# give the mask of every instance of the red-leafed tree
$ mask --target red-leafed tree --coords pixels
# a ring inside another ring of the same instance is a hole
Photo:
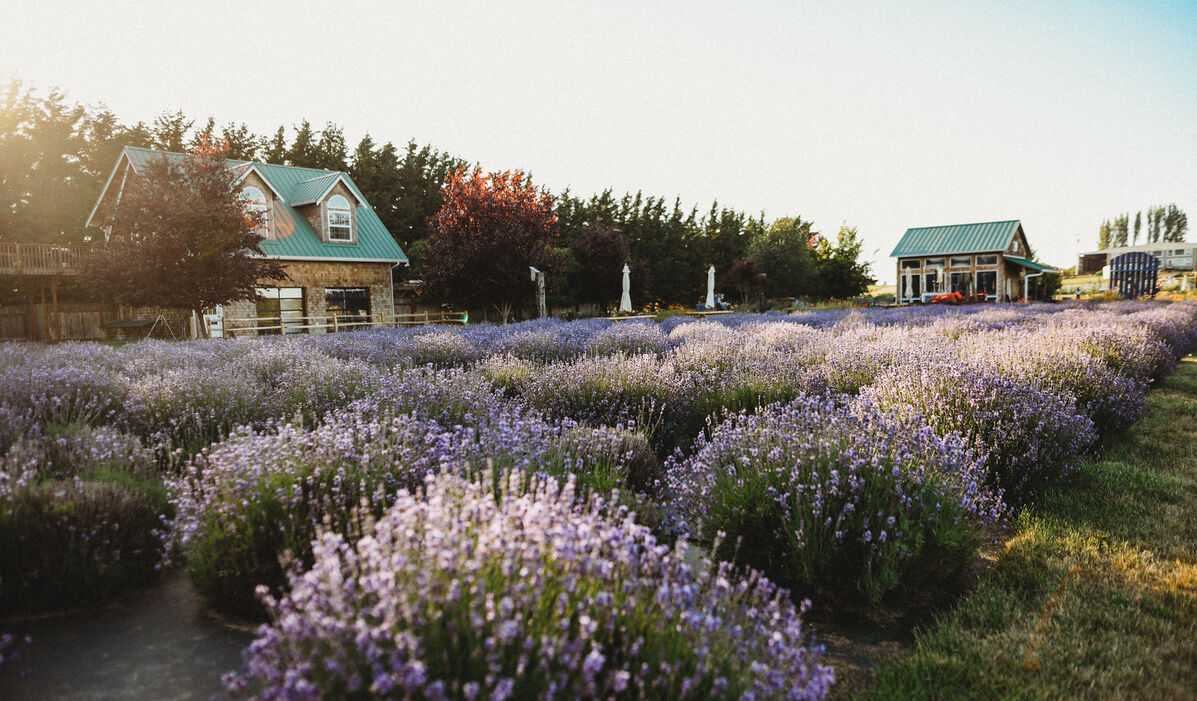
[[[109,235],[88,265],[87,279],[100,293],[121,304],[182,308],[199,311],[235,300],[252,298],[259,279],[279,279],[285,275],[279,263],[262,257],[259,220],[242,202],[234,173],[227,168],[222,154],[211,153],[170,160],[164,157],[151,160],[141,175],[129,181],[121,195],[119,205],[108,222]]]
[[[545,270],[558,230],[552,195],[534,186],[530,178],[522,171],[507,171],[485,174],[476,166],[472,171],[458,170],[446,180],[442,207],[431,217],[431,232],[422,262],[427,290],[435,299],[467,307],[495,307],[505,323],[513,311],[530,303],[534,297],[529,265]]]

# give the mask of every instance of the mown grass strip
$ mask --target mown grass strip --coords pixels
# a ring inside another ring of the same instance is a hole
[[[1171,377],[1149,393],[1147,413],[1132,429],[1111,439],[1100,457],[1085,463],[1073,478],[1040,498],[1020,515],[994,566],[956,608],[917,635],[913,652],[882,664],[872,687],[857,696],[861,699],[1149,699],[1156,701],[1197,699],[1197,357],[1188,357]]]

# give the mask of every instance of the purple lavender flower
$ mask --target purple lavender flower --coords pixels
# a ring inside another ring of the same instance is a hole
[[[353,689],[370,688],[377,693],[393,679],[404,679],[406,694],[426,698],[536,698],[549,694],[571,698],[645,697],[709,699],[822,699],[835,678],[805,634],[800,611],[767,580],[754,573],[737,577],[729,565],[708,563],[690,556],[683,542],[673,549],[660,545],[622,510],[595,498],[580,503],[569,481],[531,480],[510,471],[497,481],[473,481],[446,473],[429,477],[422,497],[404,491],[372,529],[355,542],[328,531],[316,542],[312,568],[292,577],[290,594],[268,603],[272,619],[247,651],[242,671],[225,679],[229,693],[236,697],[313,699],[348,695]],[[514,625],[519,635],[502,633]]]

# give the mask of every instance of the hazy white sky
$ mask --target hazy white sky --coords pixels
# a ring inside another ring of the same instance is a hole
[[[368,131],[378,140],[427,142],[492,168],[528,168],[542,185],[588,194],[608,187],[664,195],[706,207],[712,201],[771,217],[800,214],[830,234],[843,222],[859,227],[878,277],[893,281],[889,251],[907,226],[1019,218],[1042,258],[1059,265],[1073,264],[1078,247],[1091,248],[1102,218],[1174,200],[1197,222],[1197,0],[1163,3],[1066,2],[824,3],[786,2],[376,2],[105,2],[5,0],[0,5],[0,78],[18,77],[43,90],[56,85],[81,102],[106,104],[128,122],[178,108],[197,118],[244,121],[260,133],[301,120],[341,123],[351,143]]]

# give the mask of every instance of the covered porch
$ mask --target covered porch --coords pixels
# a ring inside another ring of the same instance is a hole
[[[1057,272],[1054,268],[1025,258],[993,254],[987,255],[900,259],[898,269],[897,302],[901,304],[923,304],[946,300],[944,296],[954,293],[950,301],[971,303],[990,302],[1019,302],[1028,301],[1031,280],[1046,273]]]

